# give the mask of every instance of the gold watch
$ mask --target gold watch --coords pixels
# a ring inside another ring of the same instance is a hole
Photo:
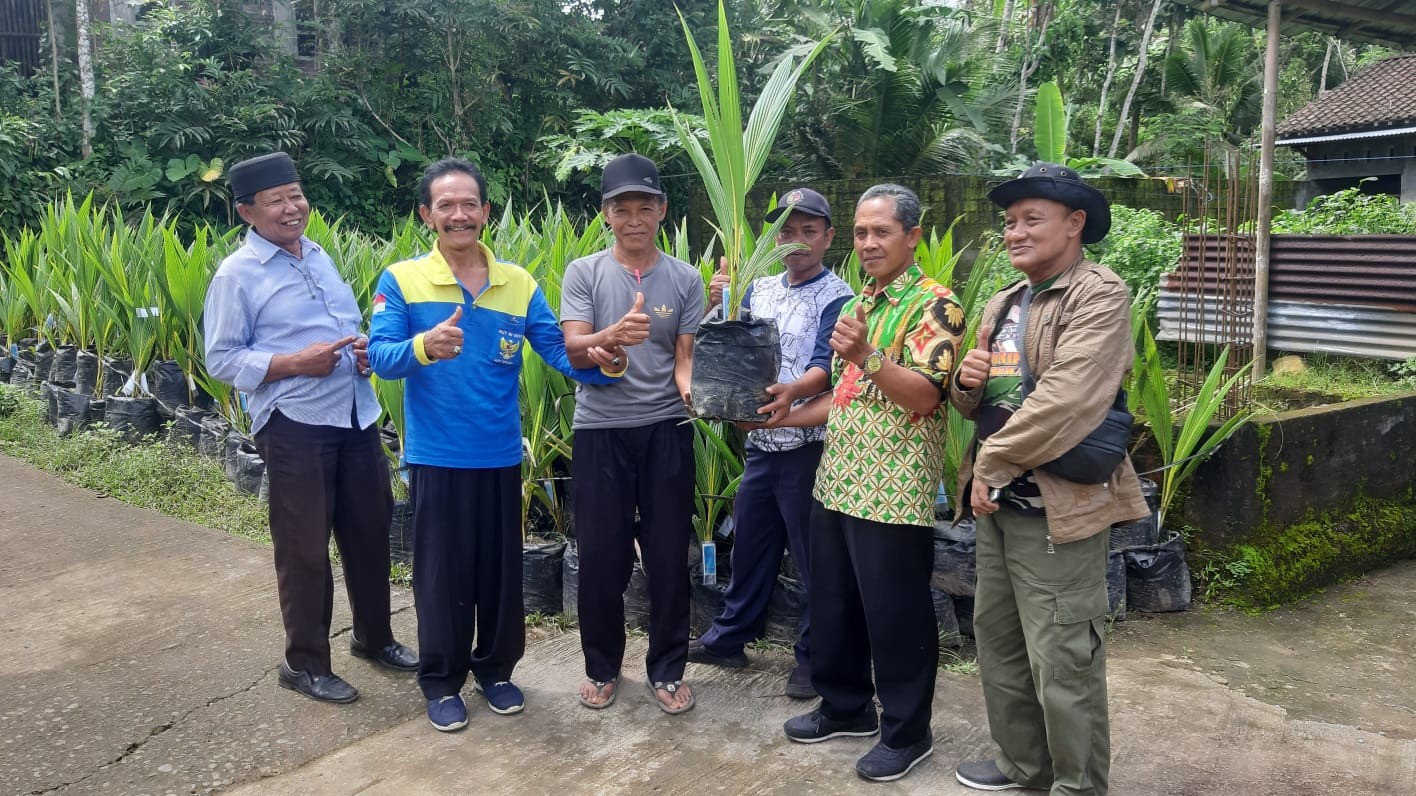
[[[885,359],[885,355],[881,350],[877,348],[866,356],[862,362],[862,369],[866,376],[872,376],[880,371],[883,366]]]

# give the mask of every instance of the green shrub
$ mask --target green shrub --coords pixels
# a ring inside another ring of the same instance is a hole
[[[1112,229],[1103,242],[1093,247],[1093,258],[1110,268],[1125,279],[1134,298],[1158,289],[1160,276],[1176,267],[1182,251],[1181,227],[1165,218],[1161,213],[1143,208],[1132,208],[1122,205],[1112,205]]]
[[[1336,193],[1317,197],[1303,210],[1287,210],[1275,215],[1272,230],[1275,234],[1313,234],[1336,235],[1386,234],[1416,234],[1416,205],[1400,203],[1395,196],[1383,194],[1363,194],[1357,186]]]

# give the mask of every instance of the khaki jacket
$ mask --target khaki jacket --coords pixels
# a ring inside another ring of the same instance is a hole
[[[1036,468],[1066,453],[1100,425],[1131,368],[1134,356],[1129,293],[1125,282],[1109,268],[1084,260],[1032,299],[1022,352],[1037,383],[1019,410],[979,448],[976,462],[970,448],[959,468],[959,517],[970,513],[968,484],[973,476],[992,486],[1004,485],[1031,468],[1042,495],[1051,542],[1063,543],[1086,538],[1117,524],[1149,514],[1129,457],[1122,460],[1106,484],[1079,484]],[[993,296],[983,311],[982,325],[996,329],[1006,307],[1021,294],[1027,280],[1021,280]],[[967,418],[972,419],[983,395],[984,385],[967,391],[957,383],[957,372],[951,383],[949,400]]]

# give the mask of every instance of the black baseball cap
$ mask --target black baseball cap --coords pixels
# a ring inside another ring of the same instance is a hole
[[[766,213],[766,221],[770,223],[775,222],[779,216],[789,208],[793,210],[824,218],[831,227],[831,213],[829,205],[824,196],[809,188],[802,187],[794,189],[782,196],[777,207]]]
[[[636,192],[654,195],[665,195],[660,186],[659,173],[653,161],[635,152],[614,157],[603,169],[601,187],[602,201],[624,193]]]

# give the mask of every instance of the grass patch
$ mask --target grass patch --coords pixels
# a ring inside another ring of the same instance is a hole
[[[977,659],[977,652],[972,639],[964,637],[964,646],[958,648],[941,646],[939,664],[941,669],[950,673],[974,676],[980,674]]]
[[[239,493],[227,480],[220,464],[158,441],[131,447],[111,431],[98,427],[62,439],[44,420],[44,404],[13,387],[0,384],[0,452],[58,476],[69,483],[107,495],[124,502],[249,539],[270,543],[268,511],[256,496]]]
[[[1321,354],[1304,354],[1303,358],[1308,370],[1298,373],[1270,374],[1256,385],[1255,398],[1279,412],[1289,407],[1287,396],[1293,394],[1307,394],[1324,395],[1343,400],[1353,400],[1401,393],[1416,390],[1416,370],[1410,361],[1404,363]]]

